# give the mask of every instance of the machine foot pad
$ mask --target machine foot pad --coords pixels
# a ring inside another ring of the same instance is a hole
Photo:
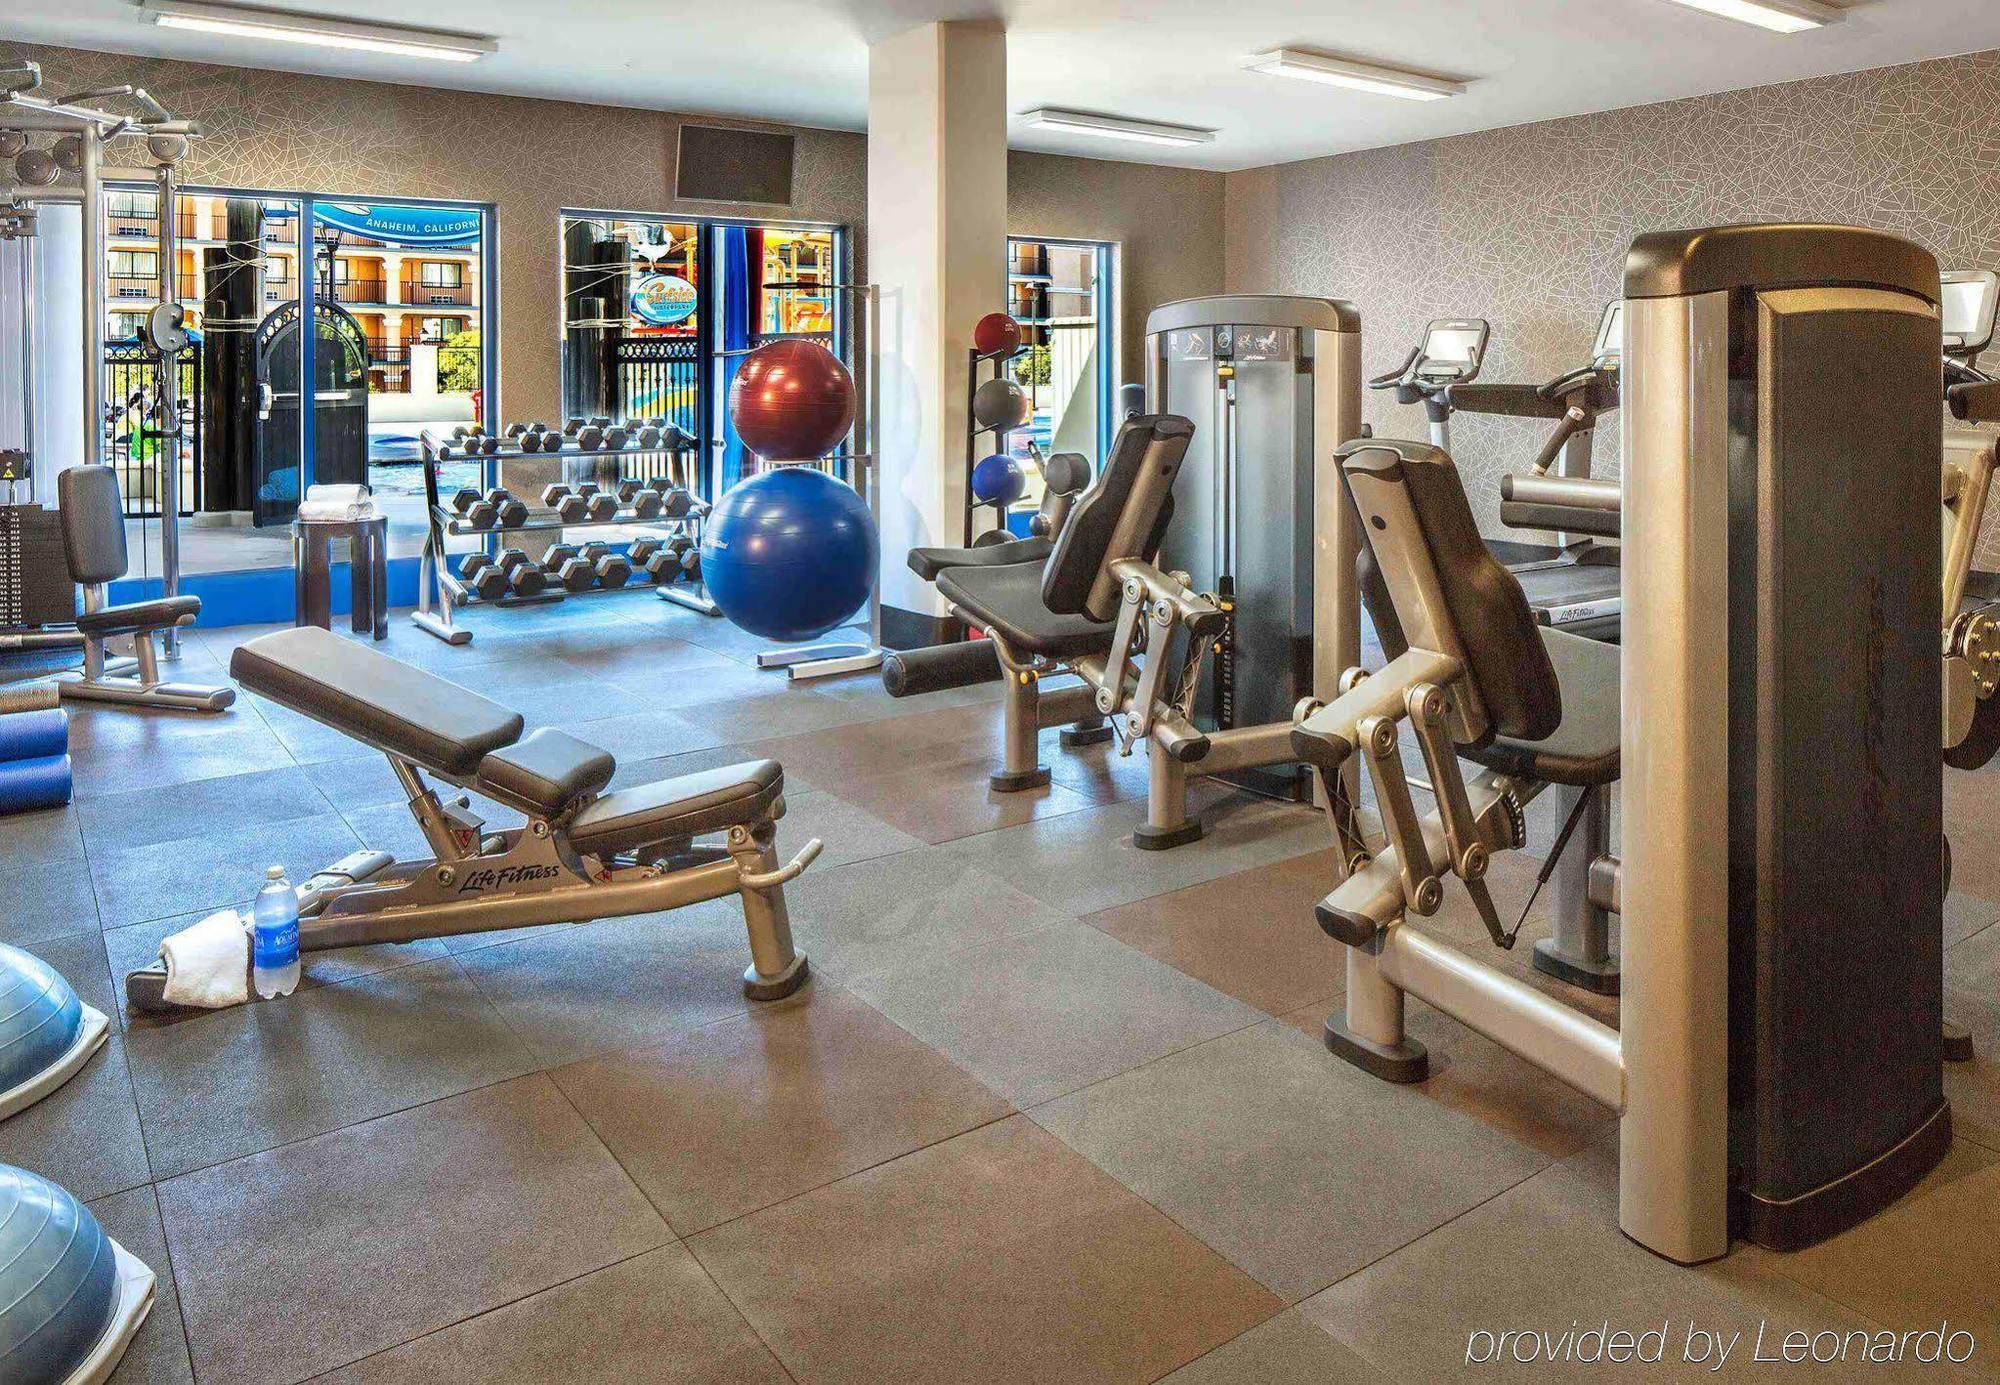
[[[1155,827],[1150,824],[1142,824],[1135,828],[1133,834],[1133,844],[1138,849],[1152,851],[1167,850],[1199,840],[1204,836],[1205,830],[1200,820],[1191,818],[1178,825],[1168,828]]]
[[[799,954],[785,971],[773,977],[761,976],[753,966],[745,970],[743,981],[744,994],[749,999],[768,1002],[785,998],[797,992],[809,980],[810,972],[808,960],[804,954]]]
[[[1621,975],[1619,958],[1613,957],[1600,962],[1592,962],[1573,958],[1557,951],[1554,939],[1537,940],[1533,948],[1532,964],[1538,970],[1570,985],[1601,995],[1616,996],[1621,993]]]
[[[1059,732],[1059,745],[1065,749],[1077,749],[1110,742],[1113,737],[1112,729],[1107,723],[1092,727],[1067,727]]]
[[[1411,1084],[1424,1081],[1428,1076],[1428,1053],[1423,1043],[1406,1038],[1394,1046],[1384,1046],[1365,1039],[1350,1032],[1337,1015],[1325,1021],[1324,1042],[1329,1051],[1376,1077],[1398,1084]]]
[[[1971,1062],[1976,1057],[1970,1031],[1962,1025],[1946,1020],[1943,1025],[1943,1057],[1946,1062],[1960,1063]]]
[[[1045,787],[1051,783],[1050,771],[1045,767],[1038,767],[1032,770],[1017,772],[996,772],[989,776],[989,785],[993,792],[1010,793]]]

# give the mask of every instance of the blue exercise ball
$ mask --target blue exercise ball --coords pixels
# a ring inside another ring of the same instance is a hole
[[[1010,456],[995,453],[982,459],[975,465],[971,475],[971,488],[974,500],[979,504],[1006,507],[1020,499],[1025,490],[1025,477],[1017,461]]]
[[[791,641],[812,639],[842,624],[866,602],[876,573],[879,540],[867,505],[853,488],[814,467],[790,466],[768,469],[726,492],[703,526],[701,570],[708,592],[726,617],[745,630],[769,639]]]
[[[91,1359],[120,1320],[121,1296],[117,1249],[89,1210],[65,1189],[22,1169],[0,1164],[0,1379],[24,1381],[64,1381]]]

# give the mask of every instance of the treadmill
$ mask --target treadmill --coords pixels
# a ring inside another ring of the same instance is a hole
[[[1507,555],[1508,545],[1494,545],[1519,580],[1538,621],[1580,636],[1617,642],[1621,612],[1619,481],[1591,476],[1594,435],[1599,417],[1619,407],[1623,330],[1623,302],[1614,299],[1602,313],[1589,363],[1541,385],[1476,384],[1450,391],[1453,410],[1551,421],[1556,425],[1527,471],[1502,476],[1500,521],[1510,528],[1557,531],[1557,544],[1528,559]]]

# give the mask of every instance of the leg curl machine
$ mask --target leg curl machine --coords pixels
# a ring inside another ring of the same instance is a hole
[[[1685,1264],[1725,1255],[1733,1234],[1779,1250],[1806,1245],[1860,1222],[1911,1188],[1949,1149],[1952,1122],[1942,1086],[1942,908],[1936,477],[1941,421],[1937,405],[1938,267],[1925,251],[1885,234],[1841,227],[1749,226],[1643,236],[1632,246],[1625,277],[1624,515],[1628,535],[1619,754],[1627,787],[1622,859],[1600,861],[1594,876],[1625,919],[1622,1025],[1616,1031],[1432,937],[1419,927],[1455,875],[1492,916],[1482,880],[1492,853],[1521,844],[1524,803],[1545,786],[1530,762],[1464,776],[1452,751],[1603,736],[1602,677],[1532,618],[1518,582],[1475,541],[1464,491],[1447,455],[1421,444],[1365,440],[1343,447],[1340,461],[1409,646],[1378,673],[1349,672],[1336,701],[1301,716],[1295,749],[1323,775],[1345,875],[1315,911],[1322,928],[1346,946],[1345,1011],[1328,1024],[1328,1046],[1370,1072],[1404,1082],[1424,1076],[1424,1050],[1404,1033],[1404,995],[1415,995],[1620,1113],[1620,1227],[1643,1246]],[[1417,816],[1393,748],[1405,721],[1415,729],[1438,793],[1435,811]],[[1342,778],[1358,760],[1376,785],[1382,831],[1370,831]]]

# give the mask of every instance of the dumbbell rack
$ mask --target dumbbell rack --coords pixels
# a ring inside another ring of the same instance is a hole
[[[452,646],[470,643],[473,631],[454,622],[455,609],[475,605],[499,609],[550,605],[578,598],[651,590],[660,599],[712,617],[721,613],[699,578],[658,585],[643,580],[614,588],[597,587],[577,593],[555,585],[533,596],[510,595],[493,601],[477,595],[449,569],[448,538],[557,533],[570,528],[622,528],[685,537],[698,547],[708,505],[698,499],[686,515],[641,517],[625,505],[607,518],[565,521],[550,507],[529,503],[527,522],[518,525],[481,527],[466,523],[441,497],[437,475],[442,461],[506,462],[511,460],[618,461],[621,469],[628,460],[658,459],[667,463],[658,470],[685,475],[685,459],[677,449],[663,447],[555,453],[525,452],[502,434],[500,450],[469,455],[440,456],[454,440],[440,439],[426,430],[421,436],[427,523],[418,576],[418,607],[411,617],[413,624]]]

